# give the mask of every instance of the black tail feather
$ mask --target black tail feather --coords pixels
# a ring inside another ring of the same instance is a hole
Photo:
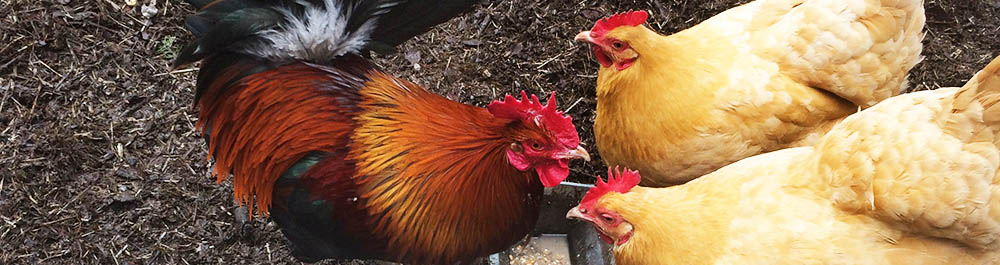
[[[352,10],[353,14],[350,15],[346,28],[350,31],[353,31],[361,27],[365,22],[374,17],[378,17],[387,14],[394,8],[407,1],[408,0],[371,0],[369,1],[360,1],[356,2]]]
[[[199,37],[209,30],[216,20],[211,19],[201,16],[193,15],[185,18],[185,24],[188,30],[192,32],[195,37]]]
[[[259,7],[263,5],[250,0],[187,0],[187,2],[193,5],[199,10],[196,14],[188,16],[185,20],[186,26],[196,37],[200,37],[209,30],[221,19],[231,13],[244,8],[255,7]]]
[[[201,10],[205,6],[212,3],[218,1],[216,0],[186,0],[185,2],[189,3],[197,9]],[[224,1],[226,0],[222,0],[220,1]]]
[[[378,26],[372,36],[374,43],[369,46],[378,47],[394,47],[418,35],[425,33],[437,25],[443,23],[472,9],[480,0],[410,0],[392,8],[390,12],[379,19]]]
[[[185,0],[200,10],[186,19],[186,27],[198,38],[183,49],[173,64],[175,68],[201,60],[210,55],[231,48],[234,44],[253,39],[260,31],[278,28],[284,21],[283,14],[275,10],[280,7],[298,15],[307,6],[321,6],[325,4],[325,0],[302,0],[298,1],[280,0]],[[378,17],[376,27],[370,37],[372,41],[363,48],[383,53],[392,52],[392,48],[415,36],[426,32],[435,26],[463,13],[471,9],[480,0],[333,0],[352,12],[345,30],[351,32],[359,28],[372,18]]]
[[[283,18],[280,13],[268,8],[245,8],[233,12],[226,15],[219,20],[199,38],[184,48],[177,57],[174,63],[175,67],[198,61],[209,55],[217,53],[228,47],[234,43],[244,39],[255,35],[261,31],[277,27]],[[204,32],[207,27],[203,24],[197,24],[198,22],[205,23],[209,21],[202,21],[194,20],[196,24],[200,29],[191,31],[197,31]]]

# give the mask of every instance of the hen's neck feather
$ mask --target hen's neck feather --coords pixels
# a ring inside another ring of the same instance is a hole
[[[687,39],[675,36],[662,36],[643,26],[619,28],[609,33],[614,37],[627,41],[639,55],[632,66],[620,72],[614,67],[601,67],[598,73],[597,88],[598,103],[595,130],[601,140],[597,144],[637,145],[643,139],[655,139],[676,142],[683,141],[685,136],[696,134],[699,128],[714,121],[711,110],[715,107],[716,90],[726,85],[726,79],[719,76],[719,63],[731,63],[732,59],[727,59],[723,56],[713,55],[726,52],[713,50],[691,42]],[[632,137],[610,140],[617,135],[628,135]],[[609,148],[605,146],[598,146],[603,152]],[[653,134],[657,137],[650,137],[646,134]],[[613,153],[610,159],[615,160]]]

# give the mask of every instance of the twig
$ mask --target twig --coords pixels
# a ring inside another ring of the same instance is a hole
[[[9,61],[0,66],[0,71],[2,71],[14,62],[20,59],[26,53],[22,53],[20,54],[19,54]]]
[[[560,58],[561,57],[574,52],[578,49],[578,46],[573,46],[573,47],[567,50],[566,50],[559,54],[553,57],[546,60],[536,67],[536,70],[543,68],[544,66],[553,61]]]
[[[111,255],[112,254],[113,259],[116,265],[120,265],[119,260],[118,262],[117,256],[113,251],[112,249],[108,249],[108,251]],[[112,246],[114,245],[112,242]]]
[[[559,184],[562,185],[573,187],[588,188],[593,188],[594,186],[595,185],[576,183],[574,182],[564,181]]]
[[[0,113],[3,113],[3,111],[5,104],[7,100],[10,96],[10,94],[14,89],[13,84],[13,80],[11,80],[10,83],[9,87],[6,87],[4,95],[0,100]],[[2,71],[3,67],[0,67],[0,71]],[[11,123],[14,122],[12,118]],[[1,186],[0,190],[3,190]],[[6,131],[7,129],[3,130]]]
[[[174,74],[185,73],[190,72],[197,71],[201,68],[194,67],[196,68],[190,68],[177,70],[164,73],[159,73],[152,75],[155,77],[161,77],[161,76]]]
[[[56,220],[50,221],[43,223],[42,222],[42,226],[48,226],[57,223],[67,220],[72,219],[72,217],[66,217]]]
[[[271,244],[267,243],[265,245],[268,255],[268,260],[269,262],[273,262],[272,251],[271,253],[270,245]]]
[[[569,113],[569,111],[575,107],[581,100],[582,102],[583,97],[580,97],[564,111],[562,112],[565,113]]]

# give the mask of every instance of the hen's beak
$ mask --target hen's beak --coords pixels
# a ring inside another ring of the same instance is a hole
[[[567,212],[566,218],[569,219],[574,219],[582,221],[588,221],[588,220],[579,210],[579,206],[575,207],[574,207]]]
[[[589,162],[590,158],[589,154],[582,146],[578,146],[576,149],[560,153],[555,155],[556,159],[574,159],[579,158]]]
[[[583,31],[576,35],[574,39],[575,41],[591,43],[594,43],[594,39],[591,36],[591,31]]]

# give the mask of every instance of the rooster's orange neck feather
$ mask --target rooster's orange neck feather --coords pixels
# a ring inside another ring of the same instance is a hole
[[[416,255],[454,257],[462,253],[481,253],[494,252],[519,240],[518,236],[529,232],[537,218],[538,204],[542,189],[539,178],[532,172],[517,171],[507,160],[505,151],[512,143],[520,121],[494,118],[486,109],[462,104],[431,93],[414,84],[378,73],[368,75],[370,80],[362,91],[362,114],[355,118],[359,123],[352,140],[351,157],[356,161],[359,193],[372,217],[375,234],[389,238],[389,248],[403,259],[437,263]],[[505,242],[486,242],[480,238],[498,238]]]

